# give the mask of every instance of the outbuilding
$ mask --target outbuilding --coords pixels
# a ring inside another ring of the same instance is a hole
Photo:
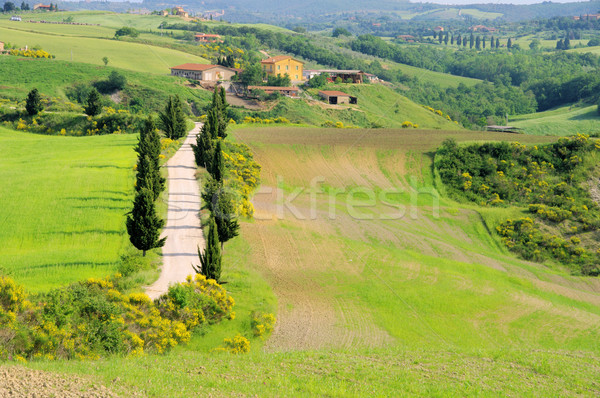
[[[218,81],[229,81],[236,74],[236,70],[219,65],[196,64],[190,63],[179,65],[171,68],[171,75],[183,77],[190,79],[201,81],[215,82]]]
[[[340,91],[319,91],[319,96],[321,97],[330,104],[341,104],[346,103],[353,104],[357,104],[357,97],[351,96],[350,95]]]

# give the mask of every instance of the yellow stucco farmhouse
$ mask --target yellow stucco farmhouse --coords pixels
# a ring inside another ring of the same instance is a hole
[[[297,60],[289,56],[282,56],[271,57],[261,61],[262,69],[267,75],[275,76],[288,74],[292,82],[300,82],[304,80],[303,75],[303,62]]]

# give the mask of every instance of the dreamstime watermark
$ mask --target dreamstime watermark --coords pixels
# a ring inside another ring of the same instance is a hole
[[[275,218],[281,220],[292,217],[298,220],[315,220],[319,218],[334,220],[341,214],[348,215],[355,220],[398,220],[408,217],[413,220],[418,219],[420,213],[426,212],[436,219],[440,217],[439,192],[431,186],[421,186],[415,176],[409,178],[408,187],[375,188],[364,186],[353,186],[342,188],[332,187],[326,184],[326,178],[322,176],[314,177],[306,187],[294,187],[286,189],[285,182],[283,176],[277,176],[277,188],[262,186],[254,195],[255,206],[259,206],[253,217],[258,220],[271,220]]]

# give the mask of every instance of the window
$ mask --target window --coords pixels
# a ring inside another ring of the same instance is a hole
[[[296,70],[298,71],[299,70],[299,66],[297,64],[296,66]]]
[[[286,71],[289,70],[289,65],[286,65]]]
[[[277,70],[280,70],[280,65],[277,65]]]
[[[297,80],[298,80],[298,76],[296,73],[295,78]]]

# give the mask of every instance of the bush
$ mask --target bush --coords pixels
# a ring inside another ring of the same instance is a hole
[[[190,276],[187,282],[171,286],[168,293],[154,303],[143,293],[123,294],[119,286],[121,282],[120,276],[110,279],[90,279],[34,297],[33,303],[27,301],[23,289],[8,278],[0,277],[0,359],[4,360],[18,356],[24,359],[46,358],[51,359],[59,358],[72,359],[96,358],[110,354],[140,355],[146,351],[161,353],[179,344],[189,341],[192,329],[204,323],[214,323],[232,316],[233,300],[221,286],[198,275],[193,281]],[[244,345],[235,343],[239,349],[244,349]]]
[[[137,37],[139,36],[139,32],[134,28],[130,27],[122,27],[115,32],[115,38],[118,38],[122,36]]]

